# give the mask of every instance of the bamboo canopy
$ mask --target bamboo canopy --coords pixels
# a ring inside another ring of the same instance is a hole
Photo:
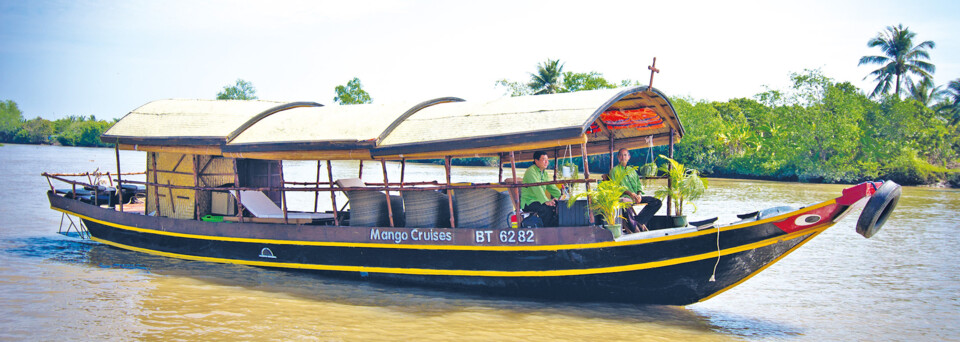
[[[248,128],[223,147],[224,155],[267,159],[305,159],[309,160],[332,159],[371,159],[369,150],[375,147],[383,133],[410,114],[427,107],[443,103],[464,101],[458,98],[447,97],[429,100],[420,103],[378,104],[363,104],[321,107],[303,107],[286,110],[267,117]]]
[[[323,105],[312,102],[294,102],[290,103],[254,100],[192,100],[173,99],[153,101],[135,109],[126,115],[101,136],[101,140],[107,143],[118,143],[122,145],[148,145],[160,147],[179,146],[197,147],[202,146],[220,146],[260,120],[277,112],[292,108],[303,107],[318,107]]]
[[[676,140],[683,136],[683,129],[670,101],[656,89],[639,86],[627,88],[595,90],[570,93],[502,98],[490,101],[453,103],[423,109],[413,114],[387,135],[372,152],[377,157],[435,158],[447,155],[486,155],[516,151],[530,151],[517,156],[518,160],[532,160],[532,151],[560,146],[576,145],[588,141],[588,154],[606,153],[611,139],[622,141],[621,147],[635,148],[648,146],[646,136],[654,136],[653,145],[667,145],[672,127]],[[651,125],[635,122],[624,127],[615,127],[603,120],[605,112],[646,111],[652,119]],[[589,147],[603,145],[603,150]]]
[[[216,100],[164,100],[151,102],[129,113],[101,137],[102,141],[121,144],[119,148],[220,155],[232,157],[281,160],[442,158],[446,156],[492,156],[513,151],[518,161],[531,160],[533,151],[572,146],[578,155],[585,146],[587,154],[609,153],[612,148],[635,148],[664,145],[682,138],[684,130],[671,103],[659,90],[645,86],[556,94],[514,97],[472,102],[453,97],[437,98],[413,104],[325,106],[312,102],[228,101]]]

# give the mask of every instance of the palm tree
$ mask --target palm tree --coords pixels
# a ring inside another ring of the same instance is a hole
[[[960,78],[949,82],[946,89],[942,91],[944,101],[941,102],[941,107],[937,110],[946,114],[946,117],[950,119],[950,125],[954,125],[960,122]]]
[[[537,73],[531,73],[531,80],[528,84],[529,88],[534,91],[534,95],[547,94],[551,94],[561,92],[562,86],[562,74],[563,64],[556,60],[547,59],[545,62],[538,64],[538,68]]]
[[[940,102],[940,98],[944,95],[944,91],[941,90],[941,86],[934,87],[932,79],[926,78],[915,84],[911,83],[907,84],[909,95],[909,97],[914,99],[921,103],[925,106],[930,107]]]
[[[878,83],[877,87],[871,92],[870,97],[889,92],[892,82],[895,87],[895,94],[899,97],[901,90],[902,78],[909,78],[909,74],[915,74],[925,78],[932,78],[931,74],[935,72],[935,66],[922,60],[929,60],[929,55],[926,49],[932,49],[936,45],[931,41],[925,41],[915,46],[912,44],[916,34],[901,24],[895,27],[889,25],[885,32],[879,32],[878,36],[868,41],[867,47],[879,47],[884,55],[880,56],[863,56],[860,60],[858,65],[871,64],[881,64],[880,68],[873,71],[866,77],[875,76]]]

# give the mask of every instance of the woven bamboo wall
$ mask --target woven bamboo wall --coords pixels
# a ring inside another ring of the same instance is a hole
[[[163,153],[153,152],[147,154],[147,181],[162,184],[184,186],[195,186],[194,177],[194,155],[171,153]],[[195,209],[194,190],[147,186],[147,208],[148,213],[156,212],[157,216],[185,219],[195,218],[196,214]]]
[[[217,187],[228,184],[234,184],[234,167],[235,159],[231,158],[225,158],[218,156],[212,156],[202,155],[198,157],[200,187]],[[211,191],[198,191],[198,208],[201,217],[211,213]]]

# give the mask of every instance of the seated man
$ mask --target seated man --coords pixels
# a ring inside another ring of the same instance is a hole
[[[561,194],[559,189],[555,186],[551,185],[541,185],[521,188],[521,208],[526,212],[536,213],[546,227],[554,227],[558,224],[556,207],[557,201]],[[534,164],[525,171],[522,182],[525,184],[547,182],[552,181],[548,177],[545,171],[549,163],[549,159],[546,153],[541,151],[534,152]]]
[[[627,188],[621,200],[632,203],[633,204],[623,211],[625,220],[622,225],[630,232],[634,233],[648,230],[646,225],[653,216],[662,207],[662,202],[657,198],[650,196],[643,196],[643,187],[636,172],[629,172],[623,180],[621,184]],[[625,170],[630,157],[629,151],[625,148],[619,150],[618,157],[619,164],[610,172],[610,180],[614,170]],[[646,204],[640,213],[635,213],[632,205]]]

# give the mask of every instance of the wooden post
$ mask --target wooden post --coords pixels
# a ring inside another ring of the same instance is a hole
[[[198,155],[193,155],[193,172],[195,184],[195,188],[197,187],[201,187],[198,166],[199,168],[199,164]],[[195,216],[196,220],[200,220],[198,199],[200,191],[195,189],[194,192],[194,208]]]
[[[321,167],[321,162],[318,158],[317,163],[316,183],[317,191],[315,191],[315,197],[314,212],[318,212],[319,187]]]
[[[553,181],[556,181],[558,177],[559,163],[560,162],[558,150],[556,147],[554,150],[554,168]]]
[[[331,161],[327,159],[327,170],[329,182],[330,189],[331,189],[330,193],[332,206],[333,207],[334,221],[335,226],[339,226],[339,222],[338,213],[335,196],[335,192],[333,191],[334,187],[334,182],[332,172],[332,168]],[[319,183],[318,186],[319,188]]]
[[[451,156],[445,156],[445,168],[446,180],[448,199],[450,218],[451,228],[456,228],[453,201],[453,189],[450,189],[451,183]]]
[[[45,174],[44,175],[45,177],[48,182],[49,187],[50,185],[50,190],[54,192],[55,192],[55,188],[52,184],[50,177]]]
[[[169,186],[171,185],[171,181],[167,179],[168,190],[170,201],[171,209],[173,214],[176,214],[176,206],[174,198],[173,189],[173,188]]]
[[[363,162],[362,158],[360,161],[359,159],[358,177],[359,178],[362,180]]]
[[[612,134],[611,134],[608,139],[609,139],[609,147],[610,157],[609,170],[613,171],[612,170],[615,164],[614,162],[615,156],[615,151],[614,138]]]
[[[122,187],[121,171],[120,167],[119,144],[119,138],[118,141],[115,145],[115,149],[117,170],[117,183],[116,190],[118,198],[119,204],[119,210],[122,214],[123,210],[123,205],[124,201]]]
[[[391,227],[395,227],[394,219],[392,209],[392,202],[389,194],[389,190],[384,191],[386,197],[388,213],[389,222]],[[387,170],[386,168],[385,159],[381,158],[381,162],[383,174],[383,178],[384,186],[389,189],[388,182],[389,184]]]
[[[581,145],[581,149],[583,162],[584,174],[584,179],[588,181],[585,183],[585,187],[586,191],[590,192],[590,184],[589,179],[590,175],[586,144],[584,141]],[[592,213],[589,215],[589,221],[591,224],[595,224],[594,216]],[[588,209],[590,206],[591,202],[588,196]],[[612,222],[607,224],[613,224]]]
[[[152,162],[153,170],[153,180],[154,186],[155,200],[156,212],[157,216],[161,216],[161,209],[160,205],[159,194],[158,169],[157,164],[158,152],[152,152],[153,154]]]
[[[280,189],[281,195],[281,207],[283,212],[284,220],[284,224],[289,224],[288,219],[288,212],[285,187],[285,178],[283,172],[283,162],[281,159],[279,162],[280,186],[281,185]]]
[[[654,56],[653,60],[652,65],[648,66],[648,68],[651,72],[650,79],[648,83],[648,87],[647,91],[652,91],[652,84],[654,76],[655,73],[659,73],[660,71],[659,69],[655,67],[656,59]]]
[[[503,182],[503,167],[502,163],[503,163],[502,159],[503,154],[502,153],[498,153],[498,170],[499,168],[498,175],[498,182],[501,183]]]
[[[510,155],[511,167],[512,175],[514,183],[513,183],[516,190],[516,198],[511,198],[515,204],[515,217],[517,221],[517,228],[521,227],[522,220],[521,209],[521,194],[522,188],[517,186],[516,180],[517,178],[515,152],[511,150]]]
[[[670,158],[672,159],[674,155],[673,156],[674,148],[674,130],[671,126],[670,130],[669,145],[669,149],[668,153]],[[672,217],[672,198],[668,194],[667,199],[667,215]],[[673,185],[671,180],[668,176],[668,189],[672,190]],[[668,170],[672,170],[672,164],[668,164]]]
[[[401,158],[401,163],[400,188],[402,188],[404,187],[405,177],[405,166],[406,166],[405,162],[405,158]]]
[[[238,211],[237,213],[240,224],[244,222],[243,217],[243,208],[241,194],[242,190],[240,188],[239,179],[238,166],[239,158],[234,158],[233,162],[234,180],[235,178],[234,188],[237,189],[237,199]]]

